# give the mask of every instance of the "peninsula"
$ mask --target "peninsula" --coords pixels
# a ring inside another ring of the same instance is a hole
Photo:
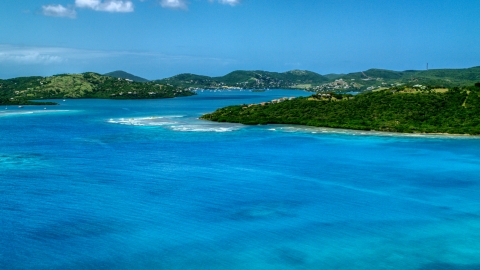
[[[475,85],[461,88],[441,89],[397,87],[355,95],[333,93],[323,94],[315,94],[309,97],[285,98],[259,104],[246,104],[221,108],[212,113],[204,115],[200,119],[222,122],[232,122],[250,125],[265,124],[295,124],[322,127],[409,133],[442,133],[480,135],[480,82]]]

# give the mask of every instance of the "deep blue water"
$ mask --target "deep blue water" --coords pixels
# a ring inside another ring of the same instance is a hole
[[[242,92],[205,92],[193,97],[157,100],[116,101],[110,100],[67,100],[54,107],[0,108],[0,269],[480,269],[480,139],[471,137],[413,136],[275,125],[255,126],[208,122],[196,119],[202,114],[230,104],[252,103],[307,93],[294,91],[277,90],[260,93]]]

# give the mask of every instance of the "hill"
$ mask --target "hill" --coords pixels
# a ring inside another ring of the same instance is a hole
[[[327,83],[310,88],[311,91],[322,92],[332,92],[365,91],[388,88],[394,86],[401,86],[410,87],[417,85],[440,87],[468,86],[480,81],[480,67],[474,67],[463,69],[446,69],[416,70],[396,71],[381,69],[370,69],[365,71],[346,74],[339,76],[335,74],[330,74],[326,76],[331,79]]]
[[[275,88],[304,89],[316,92],[331,92],[368,91],[402,85],[409,87],[416,85],[425,85],[441,87],[467,86],[480,81],[480,67],[473,67],[464,69],[448,69],[416,70],[396,71],[381,69],[370,69],[363,71],[344,74],[333,74],[321,75],[314,72],[302,70],[294,70],[281,73],[257,70],[251,71],[240,70],[234,71],[223,76],[213,77],[191,74],[187,73],[160,80],[154,82],[190,89],[201,88],[207,89],[216,88],[235,88],[252,89]]]
[[[198,75],[187,73],[182,73],[184,74],[179,74],[172,77],[160,80],[156,80],[155,83],[166,84],[178,87],[203,88],[216,88],[216,86],[220,84],[212,78],[207,76]]]
[[[334,80],[340,78],[341,78],[347,74],[342,74],[344,73],[340,74],[330,73],[331,74],[322,75],[325,77],[329,80]]]
[[[119,78],[115,78],[108,76],[104,76],[96,73],[88,72],[80,74],[63,74],[47,77],[22,77],[5,80],[0,80],[0,104],[4,105],[23,104],[34,104],[33,100],[52,99],[75,98],[95,98],[118,99],[146,99],[167,98],[194,95],[193,92],[176,87],[149,82],[134,82]]]
[[[445,92],[438,92],[427,90],[423,91],[407,92],[393,88],[388,90],[364,93],[355,96],[338,94],[331,94],[315,95],[309,98],[298,98],[290,100],[276,100],[268,103],[231,106],[219,109],[210,114],[202,115],[202,119],[221,122],[233,122],[247,124],[296,124],[323,127],[400,132],[469,134],[480,135],[480,82],[476,86],[451,89]]]
[[[149,80],[142,78],[126,72],[125,71],[117,70],[119,71],[115,71],[104,74],[104,76],[108,76],[116,78],[126,79],[131,80],[135,82],[148,82]]]
[[[240,71],[234,71],[223,76],[217,77],[212,77],[190,74],[181,74],[168,78],[156,81],[155,82],[169,84],[175,86],[197,88],[226,88],[230,87],[255,89],[266,88],[305,88],[304,84],[308,84],[309,88],[312,84],[317,85],[328,81],[328,79],[321,75],[313,72],[296,70],[282,73],[263,71]]]

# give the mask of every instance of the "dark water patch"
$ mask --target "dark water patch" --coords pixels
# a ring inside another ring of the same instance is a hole
[[[274,251],[274,253],[273,258],[274,256],[274,261],[279,263],[281,264],[285,264],[296,267],[301,267],[301,266],[306,264],[308,258],[307,254],[301,251],[295,249],[289,248],[280,248]]]
[[[261,201],[249,202],[227,201],[210,203],[205,206],[201,207],[201,210],[191,214],[190,218],[195,218],[199,220],[207,221],[212,223],[233,221],[236,222],[272,221],[277,219],[286,218],[293,218],[297,216],[297,213],[300,206],[300,203],[292,201]]]
[[[105,269],[103,270],[112,269],[128,269],[121,267],[122,261],[118,261],[118,259],[103,259],[85,258],[84,260],[80,260],[72,263],[64,264],[60,264],[56,266],[49,266],[40,270],[52,270],[75,269],[81,269],[88,270]]]
[[[443,220],[450,221],[469,221],[476,222],[474,223],[480,222],[480,214],[465,212],[464,212],[461,210],[453,210],[453,208],[450,212],[446,212],[450,215],[445,215],[443,218]]]
[[[113,222],[95,220],[77,219],[73,219],[75,220],[62,221],[49,225],[41,227],[37,229],[30,231],[30,238],[37,240],[43,241],[60,240],[67,240],[72,238],[83,237],[87,238],[92,237],[96,237],[116,232],[115,225]]]
[[[23,153],[19,154],[1,154],[0,157],[0,165],[14,166],[11,168],[16,168],[22,166],[40,166],[43,162],[47,160],[47,159],[44,155],[37,153]]]
[[[263,219],[273,219],[287,217],[296,217],[295,210],[299,205],[297,202],[290,201],[278,202],[271,202],[268,201],[264,202],[257,202],[241,205],[231,213],[229,215],[229,219],[240,221],[251,221]]]
[[[5,202],[1,205],[0,206],[0,211],[4,211],[19,212],[23,211],[23,207],[21,204],[13,202]],[[0,192],[1,195],[3,193],[1,192]]]
[[[445,178],[441,177],[431,178],[425,177],[427,178],[418,179],[414,183],[414,185],[422,187],[433,188],[458,188],[460,189],[465,188],[469,188],[478,184],[476,183],[478,182],[474,181],[466,180],[450,178]]]
[[[418,268],[420,270],[480,270],[480,264],[463,264],[445,263],[441,263],[435,262],[437,263],[431,263],[425,264]]]

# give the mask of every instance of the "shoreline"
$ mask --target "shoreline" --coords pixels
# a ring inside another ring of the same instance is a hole
[[[340,128],[320,127],[303,125],[275,124],[269,124],[265,125],[257,125],[255,126],[269,127],[267,126],[274,127],[266,130],[276,131],[278,128],[283,131],[289,132],[288,130],[294,130],[290,132],[300,131],[303,131],[315,134],[343,134],[355,136],[359,135],[362,136],[372,136],[395,137],[424,138],[446,138],[469,139],[480,139],[480,135],[461,134],[439,133],[410,133],[392,132],[372,130],[366,130],[344,129]],[[244,126],[250,126],[249,124]]]

